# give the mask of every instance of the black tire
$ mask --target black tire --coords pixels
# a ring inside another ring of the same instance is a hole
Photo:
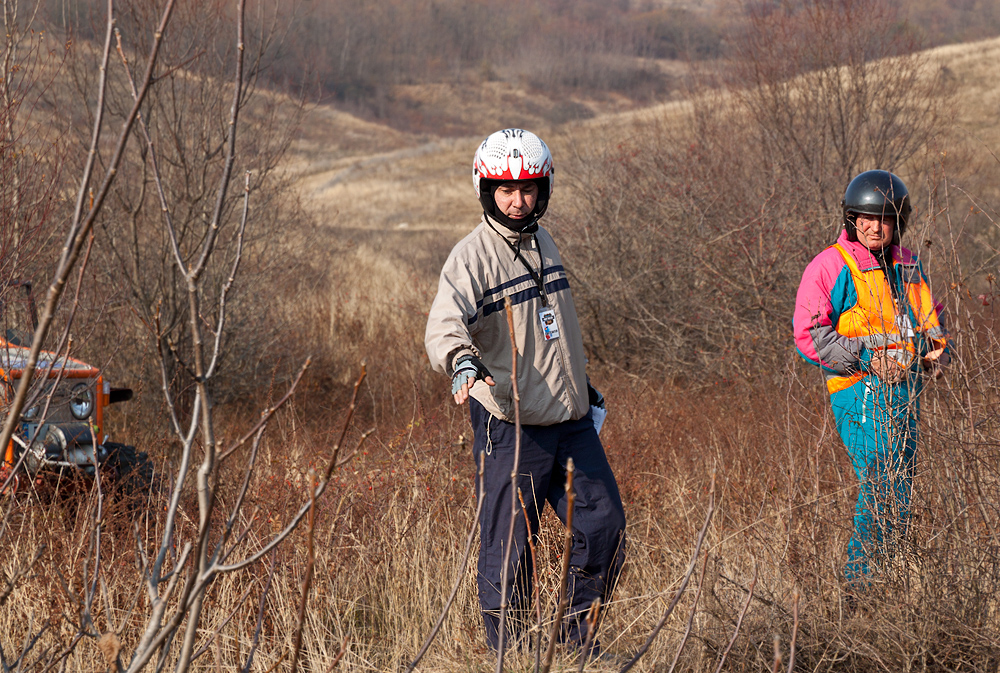
[[[108,442],[103,445],[108,450],[109,454],[104,464],[105,470],[104,474],[110,477],[112,482],[111,488],[132,501],[137,505],[147,499],[152,488],[154,475],[153,464],[146,452],[137,452],[135,447],[118,443]]]

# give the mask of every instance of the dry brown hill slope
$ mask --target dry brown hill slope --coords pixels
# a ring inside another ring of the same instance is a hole
[[[471,158],[477,143],[492,129],[531,121],[555,150],[557,165],[567,142],[601,144],[612,134],[630,134],[637,126],[680,119],[687,104],[678,100],[634,111],[608,114],[556,127],[538,117],[527,119],[518,105],[510,117],[502,115],[503,105],[499,95],[492,115],[482,121],[481,136],[449,138],[409,134],[362,120],[321,105],[307,115],[300,140],[291,149],[288,166],[297,176],[297,184],[305,206],[315,214],[322,230],[329,231],[329,251],[338,251],[334,271],[335,315],[359,320],[371,331],[391,320],[421,321],[405,314],[408,306],[428,306],[436,284],[437,270],[451,246],[477,223],[480,210],[473,194],[470,171]],[[942,130],[991,169],[988,149],[1000,154],[1000,86],[995,77],[995,65],[1000,59],[1000,38],[972,43],[944,46],[925,52],[928,75],[941,72],[955,85],[951,127]],[[572,176],[558,175],[553,209],[559,209],[560,186]]]
[[[628,131],[632,125],[679,117],[686,107],[685,101],[672,101],[637,110],[599,115],[592,119],[556,126],[536,116],[524,114],[522,106],[524,91],[513,97],[510,116],[502,114],[504,96],[494,91],[488,97],[495,112],[482,126],[481,135],[456,139],[406,133],[375,123],[367,122],[327,106],[316,106],[306,118],[302,135],[290,153],[289,166],[299,177],[298,183],[306,206],[322,215],[322,220],[338,227],[393,230],[406,223],[408,229],[468,227],[468,216],[474,217],[477,210],[472,194],[468,168],[476,143],[491,130],[508,125],[527,124],[559,144],[559,137],[572,136],[577,142],[595,140],[610,128]],[[925,52],[928,73],[942,72],[955,85],[954,130],[979,139],[990,148],[1000,147],[1000,86],[994,74],[1000,56],[1000,38],[940,47]],[[481,114],[476,107],[469,114]],[[497,83],[486,83],[488,89]]]

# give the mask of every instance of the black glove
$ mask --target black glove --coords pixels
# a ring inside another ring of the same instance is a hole
[[[452,378],[452,394],[457,394],[466,382],[477,380],[484,380],[488,377],[492,377],[491,373],[481,360],[473,355],[464,355],[457,360]]]
[[[605,410],[605,401],[603,395],[592,386],[589,381],[587,382],[589,402],[590,406],[594,406]]]

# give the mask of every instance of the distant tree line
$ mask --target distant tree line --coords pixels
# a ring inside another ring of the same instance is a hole
[[[370,107],[389,86],[453,80],[464,77],[515,80],[537,88],[559,90],[586,89],[592,92],[616,92],[641,99],[664,87],[664,76],[641,60],[648,58],[712,58],[720,54],[721,37],[709,16],[702,17],[683,10],[653,9],[636,13],[626,2],[596,0],[516,0],[502,4],[476,0],[415,0],[404,2],[355,3],[344,0],[329,0],[299,7],[281,55],[270,75],[274,82],[295,81],[305,66],[325,92],[341,103]]]
[[[722,41],[717,16],[655,6],[636,8],[624,0],[515,0],[501,4],[484,0],[383,0],[364,4],[347,0],[310,0],[285,3],[273,22],[281,27],[275,57],[261,73],[266,83],[279,87],[301,82],[304,74],[318,86],[323,97],[378,117],[392,86],[447,81],[463,78],[516,81],[537,88],[561,91],[584,89],[591,94],[613,91],[642,101],[663,90],[669,79],[646,60],[719,57]],[[99,0],[48,0],[48,21],[86,39],[92,36],[103,6]]]
[[[255,10],[275,28],[270,61],[261,65],[260,84],[283,89],[309,82],[315,87],[308,95],[390,123],[401,113],[393,89],[400,85],[501,80],[557,95],[572,94],[593,98],[613,93],[641,103],[662,97],[677,85],[652,59],[704,61],[731,58],[747,22],[746,12],[765,13],[831,5],[830,0],[757,0],[740,4],[733,12],[724,8],[689,10],[656,0],[513,0],[503,3],[480,0],[379,0],[361,3],[348,0],[288,0],[277,10]],[[906,43],[925,46],[988,37],[1000,33],[1000,5],[993,0],[914,0],[897,4],[897,22],[885,28],[893,35],[910,36]],[[46,20],[80,38],[90,39],[103,9],[102,0],[47,0]],[[226,3],[210,0],[207,4],[218,7],[217,15],[232,11]],[[124,3],[120,11],[130,13],[130,3]]]

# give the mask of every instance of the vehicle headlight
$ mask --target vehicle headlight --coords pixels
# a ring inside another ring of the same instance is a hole
[[[39,415],[40,409],[40,405],[36,405],[28,409],[23,412],[23,418],[26,420],[34,420]]]
[[[94,403],[94,399],[93,394],[88,384],[84,383],[80,383],[73,388],[71,394],[69,404],[72,415],[76,418],[82,420],[88,418],[93,411]]]

